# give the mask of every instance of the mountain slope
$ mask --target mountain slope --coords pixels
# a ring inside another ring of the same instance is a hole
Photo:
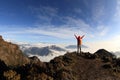
[[[17,74],[16,75],[15,77],[20,78],[19,80],[52,80],[119,80],[120,78],[120,72],[119,70],[120,66],[120,62],[119,64],[120,59],[114,59],[111,61],[107,62],[103,62],[101,58],[98,58],[95,54],[87,53],[83,53],[78,55],[76,52],[71,52],[73,53],[68,53],[62,56],[57,57],[53,59],[49,62],[42,62],[36,57],[34,57],[30,58],[32,63],[28,64],[24,66],[21,66],[11,70],[5,71],[6,74],[2,76],[6,77],[10,77],[7,75],[14,75],[13,73]],[[21,76],[18,76],[19,75]]]
[[[58,57],[50,61],[49,66],[50,66],[49,69],[52,75],[50,76],[53,76],[55,80],[111,80],[116,79],[114,80],[119,80],[118,76],[116,76],[110,71],[112,70],[106,69],[105,69],[101,66],[103,66],[107,63],[102,62],[102,60],[97,60],[100,58],[96,58],[94,54],[86,53],[81,54],[83,55],[77,55],[74,51],[73,53],[65,54],[64,56]]]
[[[0,60],[4,61],[6,65],[12,66],[16,65],[20,65],[25,64],[29,62],[29,59],[22,54],[22,52],[16,44],[13,44],[9,42],[4,41],[1,35],[0,37]]]

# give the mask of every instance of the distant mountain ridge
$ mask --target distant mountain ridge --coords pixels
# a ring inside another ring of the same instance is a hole
[[[50,53],[51,55],[54,54],[57,51],[57,52],[63,51],[63,52],[66,52],[70,50],[72,51],[76,50],[76,47],[77,47],[76,45],[67,45],[66,46],[65,45],[61,47],[61,46],[57,45],[57,44],[49,44],[47,45],[45,43],[41,43],[39,46],[38,45],[34,45],[35,44],[31,45],[31,44],[18,44],[21,50],[26,54],[27,53],[28,54],[28,53],[31,53],[31,54],[37,54],[41,56],[46,56],[49,55]],[[82,45],[83,48],[89,48],[87,47],[88,46]],[[43,55],[42,53],[44,53]],[[45,45],[44,44],[45,44]],[[44,45],[44,46],[43,45]],[[46,51],[45,50],[46,50]],[[44,51],[45,51],[45,52]],[[55,52],[54,52],[55,51]]]
[[[32,54],[36,54],[42,56],[52,55],[52,51],[54,54],[53,50],[57,51],[61,51],[59,52],[64,51],[65,53],[66,50],[62,48],[58,47],[54,45],[50,46],[42,47],[41,48],[37,47],[32,47],[28,48],[23,51],[24,53],[29,54],[29,53]]]
[[[52,59],[57,56],[63,55],[68,51],[64,48],[60,47],[56,45],[50,45],[46,46],[46,44],[44,47],[44,44],[37,45],[25,44],[19,44],[19,46],[23,53],[30,57],[35,56],[37,56],[40,60],[44,62],[48,62]]]

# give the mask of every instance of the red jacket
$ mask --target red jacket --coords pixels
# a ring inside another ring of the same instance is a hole
[[[76,34],[75,36],[77,40],[77,45],[82,45],[82,39],[84,36],[85,35],[81,36],[83,37],[79,36],[77,38]]]

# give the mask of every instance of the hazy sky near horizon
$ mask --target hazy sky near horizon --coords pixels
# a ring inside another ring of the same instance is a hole
[[[84,35],[85,33],[85,37],[83,41],[84,44],[95,49],[100,48],[105,48],[114,51],[120,50],[120,0],[0,0],[0,35],[2,35],[6,40],[10,40],[20,42],[38,42],[59,43],[76,43],[76,41],[74,37],[74,34]]]

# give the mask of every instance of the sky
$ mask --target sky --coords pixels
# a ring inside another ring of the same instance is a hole
[[[76,44],[76,40],[75,39],[74,34],[79,35],[85,35],[84,39],[83,40],[83,44],[89,47],[90,51],[94,51],[100,48],[104,48],[111,51],[120,51],[120,23],[120,0],[0,0],[0,35],[2,35],[3,36],[5,40],[9,40],[19,42],[37,43],[41,42],[50,43],[59,43]]]

